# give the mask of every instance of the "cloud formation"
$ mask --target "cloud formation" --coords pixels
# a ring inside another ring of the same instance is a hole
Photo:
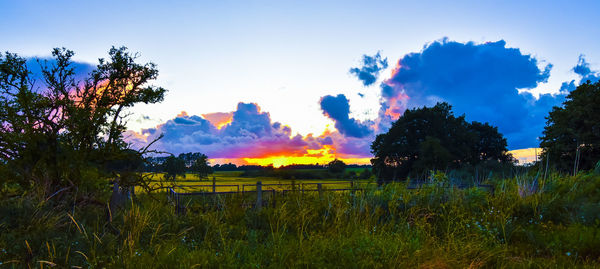
[[[471,42],[461,43],[444,39],[426,45],[421,52],[407,54],[399,60],[390,78],[384,81],[381,86],[381,97],[380,122],[386,124],[395,119],[407,108],[423,106],[430,106],[442,101],[450,103],[457,114],[466,114],[467,120],[474,121],[487,122],[499,127],[499,131],[506,136],[510,148],[536,147],[538,143],[537,138],[541,133],[545,122],[544,118],[554,105],[560,105],[564,98],[564,93],[542,95],[539,100],[527,91],[520,91],[534,88],[548,79],[552,67],[551,63],[540,69],[537,59],[514,48],[508,48],[504,40],[479,44]]]
[[[334,96],[329,95],[325,96],[320,99],[320,105],[324,115],[335,121],[335,128],[342,134],[349,137],[362,138],[372,133],[372,131],[368,125],[364,124],[353,118],[349,118],[350,109],[349,102],[345,95],[341,94]]]
[[[153,148],[159,150],[165,151],[176,154],[186,152],[202,152],[213,158],[257,158],[282,155],[291,156],[302,156],[310,149],[320,149],[325,145],[332,145],[333,141],[330,136],[314,137],[310,135],[304,137],[298,134],[293,136],[291,128],[278,122],[271,122],[269,113],[260,111],[258,105],[251,103],[239,103],[236,111],[228,113],[210,113],[203,117],[181,113],[176,117],[156,127],[142,130],[142,134],[129,133],[129,141],[135,146],[141,146],[158,137],[162,134],[163,138],[156,142]],[[223,122],[223,118],[227,119],[231,115],[229,122],[220,129],[215,125]]]
[[[399,59],[390,77],[383,80],[379,87],[381,95],[379,113],[376,119],[363,121],[350,117],[350,106],[347,97],[343,94],[322,96],[319,101],[323,114],[335,122],[335,130],[328,130],[319,136],[292,134],[291,128],[278,122],[272,122],[269,113],[261,111],[259,105],[252,103],[239,103],[235,111],[210,113],[199,116],[182,113],[155,128],[146,129],[140,134],[129,131],[128,141],[141,146],[164,133],[164,138],[155,143],[155,148],[176,154],[184,152],[202,152],[213,158],[233,160],[242,158],[255,160],[280,156],[295,157],[319,157],[351,159],[371,157],[370,146],[376,134],[386,132],[391,124],[408,108],[433,105],[437,102],[445,101],[451,104],[456,114],[465,114],[469,121],[487,122],[498,127],[508,140],[510,149],[536,147],[545,123],[544,118],[553,107],[561,105],[569,91],[587,80],[595,81],[599,80],[599,73],[593,71],[582,55],[572,71],[581,79],[565,82],[558,93],[535,96],[528,91],[547,81],[552,65],[539,63],[537,59],[514,48],[508,48],[503,40],[479,44],[471,42],[461,43],[444,39],[423,46],[422,51],[407,54]],[[364,67],[351,69],[367,87],[375,82],[379,73],[388,63],[378,54],[374,56],[363,56]]]
[[[362,82],[364,86],[369,86],[376,82],[379,75],[382,70],[388,67],[387,58],[382,59],[380,52],[376,52],[378,53],[372,56],[367,55],[363,55],[360,67],[350,68],[349,72],[354,75]]]

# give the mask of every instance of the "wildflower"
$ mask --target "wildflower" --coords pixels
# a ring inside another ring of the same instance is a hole
[[[567,256],[571,256],[571,252],[567,252],[565,253]]]

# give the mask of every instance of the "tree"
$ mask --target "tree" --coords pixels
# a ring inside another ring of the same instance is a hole
[[[185,177],[185,173],[187,169],[186,165],[185,160],[174,156],[175,155],[169,155],[162,164],[163,168],[162,170],[165,172],[165,178],[168,180],[175,180],[178,175]]]
[[[190,153],[180,154],[179,157],[185,161],[189,171],[195,174],[200,178],[207,178],[209,173],[210,175],[213,171],[208,161],[208,157],[204,154],[196,152],[197,153]]]
[[[600,82],[592,83],[589,81],[579,86],[568,95],[562,107],[554,107],[547,117],[547,122],[542,136],[540,145],[543,149],[542,158],[547,161],[560,171],[576,173],[580,169],[588,170],[593,168],[600,157],[600,105]]]
[[[0,164],[11,169],[0,169],[3,173],[0,177],[7,182],[18,184],[23,188],[40,187],[44,193],[53,193],[60,189],[99,188],[109,177],[120,181],[119,171],[111,168],[110,162],[120,159],[129,148],[122,135],[125,130],[126,110],[138,103],[156,103],[163,100],[165,89],[147,85],[150,81],[156,79],[158,72],[153,63],[141,64],[136,63],[137,54],[130,54],[125,47],[113,48],[109,52],[109,59],[100,59],[96,68],[82,81],[75,81],[75,73],[71,59],[75,53],[64,48],[52,50],[53,61],[39,61],[42,73],[41,81],[37,81],[29,70],[24,58],[8,52],[0,56]],[[142,179],[141,175],[136,179],[121,183],[133,185]],[[147,148],[138,150],[138,155],[147,153]]]
[[[419,145],[418,153],[420,157],[416,160],[413,168],[421,171],[432,170],[444,170],[447,166],[452,160],[452,154],[441,144],[441,140],[437,138],[430,136],[426,136],[424,140]]]
[[[334,159],[334,160],[328,163],[327,167],[329,172],[336,174],[340,174],[343,173],[346,167],[346,165],[343,161],[336,159]]]
[[[456,168],[467,165],[476,165],[486,162],[511,162],[512,158],[507,154],[506,139],[498,132],[496,127],[476,122],[467,123],[464,116],[455,117],[451,110],[451,106],[446,103],[439,103],[432,107],[415,108],[407,110],[392,126],[388,132],[377,136],[371,146],[371,150],[374,155],[372,161],[373,169],[379,179],[385,181],[403,179],[410,175],[418,177],[431,170],[444,170]]]
[[[469,161],[476,163],[488,160],[497,160],[501,162],[513,162],[512,156],[506,153],[507,145],[507,141],[500,132],[499,134],[498,128],[487,123],[482,123],[474,121],[470,125],[470,129],[474,134],[476,139],[471,152],[472,155],[475,159]]]

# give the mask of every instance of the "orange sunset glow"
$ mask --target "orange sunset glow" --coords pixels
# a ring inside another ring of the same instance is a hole
[[[333,146],[329,145],[325,145],[322,149],[312,150],[308,149],[306,154],[299,156],[286,155],[268,156],[260,158],[243,158],[242,160],[247,164],[259,165],[266,166],[271,164],[275,167],[279,167],[294,164],[326,164],[335,159],[336,157],[334,153],[335,151]],[[370,158],[337,158],[349,164],[370,164]]]
[[[542,148],[528,148],[524,149],[521,149],[509,151],[510,154],[519,161],[520,164],[524,164],[533,162],[537,160],[539,156],[542,152]]]

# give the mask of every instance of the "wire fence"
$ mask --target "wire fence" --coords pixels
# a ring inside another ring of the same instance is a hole
[[[308,193],[318,193],[320,198],[324,192],[341,192],[345,191],[353,193],[374,187],[375,183],[369,182],[342,181],[334,182],[306,183],[269,183],[263,184],[260,180],[254,184],[217,184],[214,179],[212,184],[196,184],[174,185],[166,187],[168,200],[174,205],[176,213],[185,213],[190,206],[194,204],[194,201],[204,204],[208,202],[217,202],[225,195],[235,195],[240,196],[245,201],[244,205],[248,207],[260,208],[269,202],[264,199],[267,195],[274,206],[276,195],[286,195],[292,192],[301,194]],[[493,194],[494,190],[493,185],[485,185],[453,184],[441,185],[438,183],[424,181],[422,182],[411,182],[405,187],[408,189],[418,189],[429,186],[433,186],[445,188],[454,188],[463,189],[473,187],[481,188],[489,191]],[[220,189],[228,189],[225,191],[217,191]]]

